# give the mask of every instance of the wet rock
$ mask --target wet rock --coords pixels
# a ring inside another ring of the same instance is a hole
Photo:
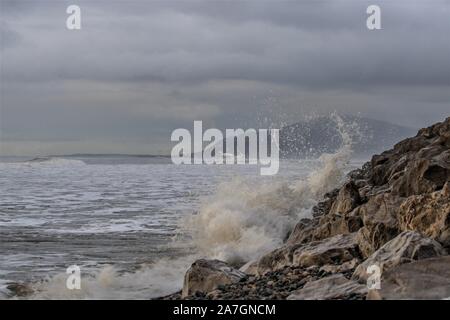
[[[244,277],[246,277],[245,273],[233,268],[224,262],[219,260],[210,260],[200,259],[193,263],[186,273],[185,275],[182,293],[183,298],[196,293],[196,291],[206,293],[212,291],[222,285],[238,282]]]
[[[446,299],[450,298],[450,256],[444,256],[442,257],[432,258],[414,262],[398,266],[382,274],[381,290],[372,290],[367,294],[367,299],[384,299],[389,300],[412,299]]]
[[[346,278],[341,274],[335,274],[313,282],[309,282],[301,289],[288,296],[287,300],[321,300],[340,299],[344,299],[353,294],[364,295],[368,292],[366,286],[360,284]]]
[[[424,236],[419,233],[411,231],[404,231],[395,238],[384,245],[371,256],[358,266],[353,274],[352,279],[362,281],[366,281],[369,276],[366,271],[369,266],[376,265],[384,272],[398,265],[418,260],[447,254],[446,250],[437,242]]]

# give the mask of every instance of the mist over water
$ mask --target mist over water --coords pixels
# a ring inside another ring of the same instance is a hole
[[[345,143],[336,153],[323,155],[317,160],[282,160],[278,176],[260,176],[257,166],[240,165],[226,166],[186,165],[176,166],[156,158],[136,161],[117,156],[100,159],[92,156],[35,159],[34,161],[0,163],[0,193],[2,197],[0,204],[0,291],[6,299],[11,293],[6,288],[9,283],[29,283],[36,292],[28,298],[120,299],[146,299],[171,293],[181,289],[184,273],[191,263],[197,258],[217,258],[236,264],[244,264],[281,245],[287,234],[300,218],[309,216],[311,207],[327,192],[338,186],[344,178],[345,172],[361,163],[351,162],[351,146],[356,130],[347,131],[348,127],[336,116],[336,123]],[[66,268],[74,264],[80,265],[82,274],[81,290],[66,290]]]

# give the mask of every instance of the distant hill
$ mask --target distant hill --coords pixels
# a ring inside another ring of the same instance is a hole
[[[416,136],[417,129],[401,126],[378,120],[347,115],[341,116],[320,117],[286,126],[280,129],[280,158],[316,158],[325,153],[334,153],[344,144],[343,139],[343,132],[350,136],[353,150],[355,156],[360,157],[370,156],[375,153],[379,153],[394,146],[395,143],[407,137]],[[217,143],[220,151],[226,144],[226,138]],[[248,141],[246,141],[245,152],[245,156],[248,157]],[[234,143],[236,150],[237,144],[236,139]],[[237,153],[235,150],[235,157]]]
[[[320,117],[304,122],[300,122],[284,127],[280,131],[280,156],[284,158],[297,158],[316,157],[325,152],[330,153],[336,151],[343,143],[342,135],[340,134],[338,124],[332,117]],[[390,148],[398,141],[409,136],[413,136],[417,133],[417,129],[392,124],[387,122],[366,118],[350,116],[340,116],[344,123],[345,130],[352,136],[354,154],[362,156],[381,152],[386,149]]]

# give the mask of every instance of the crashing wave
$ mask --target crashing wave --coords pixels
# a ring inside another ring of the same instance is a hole
[[[351,132],[347,132],[348,128],[339,116],[332,115],[344,142],[340,149],[335,154],[324,154],[317,160],[321,163],[318,169],[313,169],[306,179],[293,182],[280,181],[275,179],[264,181],[257,183],[239,178],[219,185],[217,192],[212,196],[206,199],[197,214],[188,218],[184,225],[192,236],[192,240],[201,255],[226,261],[232,263],[242,263],[256,258],[280,245],[298,220],[309,216],[312,208],[321,198],[325,193],[338,187],[344,177],[352,152],[352,136],[356,133],[353,126]]]
[[[180,234],[188,233],[191,242],[188,246],[193,247],[195,251],[192,255],[171,259],[162,259],[135,272],[129,273],[121,273],[113,267],[107,267],[100,270],[94,275],[82,277],[82,290],[67,290],[65,282],[67,278],[67,274],[61,274],[34,285],[36,292],[31,298],[59,299],[64,298],[87,299],[91,298],[98,299],[128,298],[143,299],[165,295],[180,289],[185,270],[195,260],[201,257],[216,258],[232,263],[243,263],[257,258],[266,252],[278,247],[284,240],[287,234],[300,218],[309,216],[312,208],[321,198],[323,194],[339,186],[343,181],[352,153],[352,143],[356,127],[348,128],[339,116],[333,115],[335,121],[344,142],[336,153],[323,155],[318,159],[320,166],[312,169],[307,177],[293,182],[274,177],[257,177],[265,180],[257,181],[235,178],[218,186],[217,190],[213,195],[206,198],[196,214],[182,220],[180,224]]]

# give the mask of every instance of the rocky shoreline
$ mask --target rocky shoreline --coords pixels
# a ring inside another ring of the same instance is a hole
[[[360,169],[350,172],[346,182],[338,189],[325,195],[323,200],[313,208],[312,219],[301,219],[292,231],[283,246],[239,268],[218,260],[196,260],[186,273],[182,291],[158,299],[398,299],[447,299],[450,295],[450,117],[442,122],[420,130],[416,136],[399,142],[394,148],[375,156]],[[380,288],[371,282],[380,270]]]

